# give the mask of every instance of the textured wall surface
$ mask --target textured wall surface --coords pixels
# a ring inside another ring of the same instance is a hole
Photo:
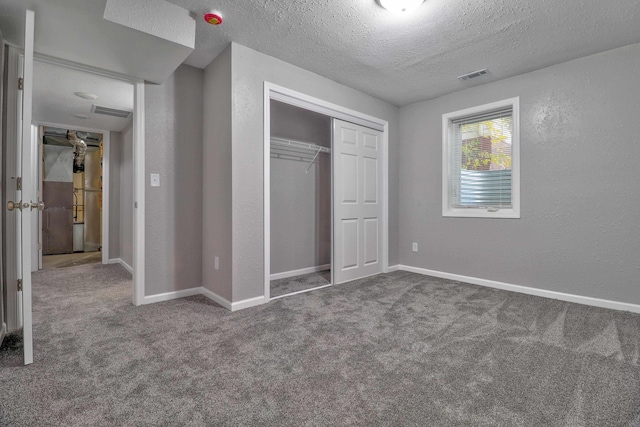
[[[233,302],[264,295],[263,220],[263,99],[265,81],[273,83],[388,121],[390,130],[389,145],[390,156],[389,167],[389,179],[390,195],[397,194],[398,176],[396,158],[398,123],[398,109],[390,104],[334,82],[318,75],[232,42],[233,106],[233,142],[232,147],[233,171],[232,175],[233,195]],[[390,201],[390,266],[397,262],[397,229],[398,213],[393,195]]]
[[[119,190],[120,196],[120,258],[131,267],[133,267],[133,189],[133,121],[122,130],[122,142],[120,154],[120,186]]]
[[[204,136],[202,157],[203,171],[203,203],[202,250],[203,286],[230,301],[232,300],[232,268],[234,260],[232,258],[232,142],[231,107],[232,103],[231,66],[231,47],[227,47],[206,69],[204,75]],[[214,257],[219,257],[219,269],[215,270]]]
[[[120,257],[120,241],[121,237],[120,232],[120,211],[121,207],[120,192],[121,181],[120,172],[120,167],[122,147],[122,134],[119,132],[110,132],[109,161],[109,210],[109,234],[108,239],[109,243],[109,247],[108,259],[115,259]]]
[[[640,167],[640,142],[636,125],[640,114],[640,87],[637,83],[637,71],[640,67],[640,45],[632,45],[405,107],[401,109],[400,184],[400,263],[412,266],[567,293],[640,304],[640,228],[637,223],[640,216]],[[520,96],[521,126],[521,219],[443,218],[441,214],[442,156],[441,114],[516,96]],[[420,243],[420,253],[411,252],[411,242]]]
[[[316,163],[307,171],[310,163],[292,159],[271,158],[271,261],[270,270],[271,274],[328,264],[331,260],[331,154],[320,154]],[[271,135],[275,137],[288,138],[331,147],[331,117],[276,101],[271,101]]]
[[[146,193],[145,198],[146,245],[145,271],[146,277],[145,296],[201,286],[202,273],[202,139],[203,71],[189,66],[181,66],[161,85],[145,84],[145,143]],[[150,173],[158,173],[160,177],[160,187],[150,187],[149,178]]]

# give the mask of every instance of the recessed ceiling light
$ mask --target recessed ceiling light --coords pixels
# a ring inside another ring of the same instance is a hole
[[[98,98],[98,96],[94,94],[86,92],[74,92],[74,95],[84,99],[94,100]]]
[[[381,6],[388,10],[395,12],[409,12],[415,9],[422,4],[425,0],[378,0]]]
[[[74,117],[81,119],[87,119],[89,115],[83,114],[77,113],[79,114],[73,114],[73,118]]]

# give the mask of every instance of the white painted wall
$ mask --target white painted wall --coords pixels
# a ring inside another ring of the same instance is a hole
[[[182,65],[161,85],[145,84],[145,162],[146,178],[145,203],[145,296],[198,287],[202,285],[202,204],[203,184],[202,163],[203,71],[194,67]],[[160,187],[150,187],[149,177],[150,173],[158,173],[160,177]]]
[[[331,263],[331,154],[320,154],[316,163],[307,171],[308,163],[290,159],[271,158],[271,265],[270,274],[292,271]],[[280,137],[303,141],[331,148],[331,117],[272,100],[271,105],[271,136]]]
[[[232,287],[232,301],[236,302],[260,296],[264,294],[263,221],[263,100],[264,81],[269,82],[388,121],[390,132],[389,186],[390,190],[390,265],[398,262],[397,245],[398,217],[397,203],[398,173],[397,154],[398,128],[398,111],[397,107],[332,81],[313,73],[232,42],[231,48],[232,94],[232,179],[232,252],[233,256]],[[213,240],[218,237],[211,233],[205,233],[204,239]],[[206,97],[214,95],[207,90]],[[204,263],[210,263],[212,259],[205,259]]]
[[[637,71],[640,67],[640,44],[635,44],[408,106],[400,109],[400,264],[542,289],[630,303],[640,304],[640,279],[640,228],[637,221],[640,216],[639,169],[640,146],[636,124],[640,115],[640,87],[637,83]],[[516,96],[520,97],[521,133],[521,219],[443,218],[441,214],[442,152],[441,114]],[[411,242],[419,243],[420,252],[411,252]]]

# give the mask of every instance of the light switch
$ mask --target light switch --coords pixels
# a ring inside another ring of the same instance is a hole
[[[150,183],[151,187],[159,187],[160,185],[160,178],[159,174],[152,174],[154,173],[150,174]]]

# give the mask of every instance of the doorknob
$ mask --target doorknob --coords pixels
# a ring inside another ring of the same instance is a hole
[[[41,201],[39,202],[31,202],[30,206],[31,210],[35,209],[36,208],[40,211],[42,211],[43,210],[45,206],[43,202]]]
[[[7,209],[10,211],[12,211],[16,209],[21,210],[30,206],[28,203],[24,203],[23,205],[22,201],[17,202],[9,201],[7,203]]]

